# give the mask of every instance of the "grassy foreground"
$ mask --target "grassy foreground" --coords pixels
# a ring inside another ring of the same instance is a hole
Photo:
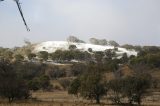
[[[101,104],[95,104],[93,100],[92,104],[91,101],[83,100],[82,98],[78,98],[78,100],[75,96],[69,95],[68,95],[66,91],[56,91],[54,92],[34,92],[32,95],[33,99],[32,100],[22,101],[16,101],[12,103],[9,103],[4,101],[2,102],[1,100],[0,105],[1,106],[115,106],[117,105],[113,105],[111,101],[104,99],[102,99]],[[160,106],[160,100],[159,102],[160,98],[160,92],[156,92],[158,93],[155,93],[154,97],[148,96],[150,97],[145,98],[142,103],[143,106]]]

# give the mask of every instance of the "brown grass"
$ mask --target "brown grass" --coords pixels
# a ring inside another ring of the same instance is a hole
[[[68,95],[66,91],[59,91],[51,92],[47,92],[37,91],[39,92],[34,92],[32,95],[33,98],[37,98],[36,99],[25,101],[17,101],[13,103],[9,104],[11,103],[4,102],[0,102],[0,106],[116,106],[111,104],[113,103],[107,99],[104,98],[100,101],[103,103],[99,105],[94,103],[96,102],[94,101],[92,102],[88,100],[84,100],[83,98],[76,98],[76,97],[72,95]],[[149,96],[143,100],[143,106],[160,106],[160,92],[155,92],[154,91],[153,96]]]

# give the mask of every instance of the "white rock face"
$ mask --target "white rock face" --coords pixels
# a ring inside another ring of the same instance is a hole
[[[107,46],[97,45],[85,43],[75,43],[64,41],[46,41],[48,42],[43,42],[36,45],[34,51],[35,52],[43,51],[47,51],[49,53],[55,52],[57,50],[68,50],[70,44],[71,45],[76,45],[77,49],[83,51],[88,51],[89,47],[90,48],[94,51],[105,51],[107,49],[114,49],[114,46]],[[118,47],[118,51],[115,53],[120,54],[127,53],[128,56],[134,55],[137,56],[137,52],[134,50],[128,50],[124,48]]]

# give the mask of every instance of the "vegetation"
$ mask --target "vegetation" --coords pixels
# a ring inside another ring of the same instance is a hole
[[[90,38],[89,40],[91,44],[100,45],[110,45],[116,47],[120,46],[117,42],[113,40],[107,41],[106,39],[102,39]]]
[[[51,54],[51,58],[56,61],[61,61],[66,60],[67,61],[76,60],[80,61],[81,60],[88,60],[92,57],[91,56],[88,52],[84,52],[77,50],[68,50],[64,51],[60,50],[59,50],[55,51],[55,52]]]
[[[82,40],[81,40],[74,36],[69,36],[67,39],[68,42],[72,42],[81,43],[86,43]]]
[[[8,98],[9,102],[11,102],[15,99],[26,99],[30,96],[29,91],[27,84],[23,79],[19,78],[15,71],[14,70],[13,66],[12,65],[9,61],[1,60],[0,61],[0,96],[6,98]]]
[[[98,104],[100,103],[100,100],[103,95],[105,95],[106,91],[103,80],[102,81],[103,76],[102,78],[101,73],[100,71],[102,70],[98,70],[98,67],[94,65],[90,65],[88,68],[87,72],[83,74],[81,74],[83,75],[73,81],[70,86],[70,89],[67,91],[71,94],[78,95],[79,92],[81,96],[88,99],[95,99]]]
[[[129,49],[133,48],[139,51],[137,56],[129,56],[125,53],[121,55],[121,59],[116,53],[118,51],[118,47],[112,50],[106,50],[103,52],[95,52],[90,49],[86,52],[77,50],[75,45],[70,45],[69,50],[61,51],[63,50],[58,50],[53,53],[49,53],[42,51],[38,53],[34,53],[30,52],[29,46],[23,47],[23,53],[21,48],[8,49],[6,48],[0,48],[0,98],[4,99],[8,99],[9,103],[15,100],[19,100],[32,98],[31,95],[32,94],[43,91],[44,92],[49,92],[56,91],[52,93],[68,91],[68,94],[72,94],[77,97],[81,97],[87,100],[93,100],[97,103],[100,103],[109,100],[116,104],[126,105],[127,104],[131,105],[135,104],[139,105],[143,104],[144,98],[152,94],[152,92],[157,90],[160,86],[158,74],[160,69],[160,60],[159,62],[160,54],[160,47],[150,46],[141,47],[135,46],[125,46]],[[59,65],[51,64],[55,62],[64,63]],[[52,59],[54,62],[48,62],[48,59]]]
[[[44,51],[40,51],[38,54],[38,56],[42,61],[46,61],[48,58],[48,52]]]
[[[108,43],[109,42],[105,39],[101,39],[91,38],[89,40],[91,44],[102,45],[107,45]]]
[[[127,97],[128,101],[128,104],[133,104],[133,102],[135,102],[139,105],[141,105],[142,98],[143,98],[145,93],[147,93],[147,88],[148,90],[151,86],[151,83],[149,79],[149,78],[144,75],[140,76],[135,75],[133,76],[129,76],[125,78],[119,79],[111,80],[108,85],[109,89],[115,94],[113,95],[112,95],[110,99],[117,104],[121,104],[123,103],[122,100],[123,98]]]

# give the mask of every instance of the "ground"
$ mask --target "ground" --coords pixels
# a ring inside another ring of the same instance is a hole
[[[112,102],[104,98],[101,102],[103,103],[99,105],[94,103],[94,101],[92,102],[88,100],[89,101],[85,100],[81,99],[83,98],[76,98],[76,97],[72,95],[68,95],[67,92],[68,91],[61,91],[47,92],[37,91],[39,92],[34,92],[32,95],[33,99],[32,100],[22,101],[17,101],[13,103],[9,103],[5,102],[0,103],[0,106],[117,106],[110,103]],[[143,106],[160,106],[160,92],[157,91],[157,92],[152,93],[155,95],[151,96],[147,97],[148,98],[143,99]]]

